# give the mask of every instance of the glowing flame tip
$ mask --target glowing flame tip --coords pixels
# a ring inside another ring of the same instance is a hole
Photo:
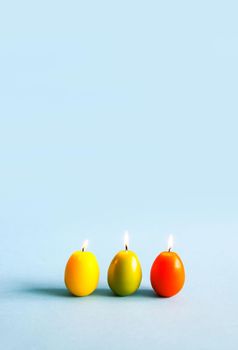
[[[125,231],[124,237],[124,241],[125,249],[128,250],[129,240],[129,235],[128,231]]]
[[[170,251],[173,247],[174,240],[172,235],[170,235],[168,239],[168,251]]]
[[[89,241],[87,240],[86,239],[83,243],[82,247],[82,251],[85,251],[87,249]]]

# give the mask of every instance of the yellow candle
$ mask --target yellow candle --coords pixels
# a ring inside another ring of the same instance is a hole
[[[74,252],[70,257],[66,265],[65,272],[65,284],[68,289],[73,295],[78,296],[86,296],[92,293],[97,287],[99,279],[99,266],[96,257],[93,253],[86,251],[87,246],[89,241],[85,241],[81,249],[83,250]]]

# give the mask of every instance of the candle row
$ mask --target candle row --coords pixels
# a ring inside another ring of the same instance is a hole
[[[84,241],[81,251],[74,252],[70,257],[66,265],[65,272],[65,285],[72,294],[76,296],[86,296],[92,293],[97,287],[99,279],[99,266],[96,257],[93,253],[86,251],[88,245],[88,241]],[[168,250],[161,253],[157,256],[152,265],[150,273],[151,284],[156,294],[165,297],[170,297],[178,293],[183,287],[185,279],[185,272],[183,263],[178,254],[172,252],[173,238],[171,235],[168,242]],[[136,254],[132,251],[128,249],[129,243],[128,233],[125,233],[125,242],[124,240],[125,249],[117,253],[113,259],[108,269],[108,282],[109,286],[115,295],[122,296],[130,295],[136,292],[140,285],[142,278],[142,271],[140,262]]]

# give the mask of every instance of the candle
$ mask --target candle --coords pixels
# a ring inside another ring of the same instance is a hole
[[[109,267],[108,272],[108,283],[113,292],[117,295],[122,296],[126,296],[134,293],[139,287],[141,282],[142,276],[142,272],[140,263],[136,254],[132,251],[128,250],[129,240],[128,234],[126,231],[124,241],[125,249],[117,253],[113,259]]]
[[[170,235],[168,243],[168,251],[163,252],[159,255],[158,255],[153,264],[151,268],[150,278],[152,286],[155,292],[160,296],[166,297],[170,297],[178,293],[182,288],[184,284],[185,278],[185,272],[182,260],[180,258],[176,253],[171,251],[173,244],[173,237]]]
[[[96,288],[98,284],[99,278],[99,266],[96,258],[94,254],[86,251],[88,244],[87,239],[83,244],[81,251],[77,251],[72,254],[69,259],[66,265],[65,272],[65,284],[68,289],[73,295],[78,296],[86,296],[92,293]]]

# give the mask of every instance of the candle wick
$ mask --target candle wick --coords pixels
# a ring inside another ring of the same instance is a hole
[[[128,247],[126,243],[125,248],[125,250],[128,251]]]
[[[168,250],[169,253],[171,250],[171,246]]]
[[[82,248],[82,252],[84,252],[85,248],[83,246]]]

